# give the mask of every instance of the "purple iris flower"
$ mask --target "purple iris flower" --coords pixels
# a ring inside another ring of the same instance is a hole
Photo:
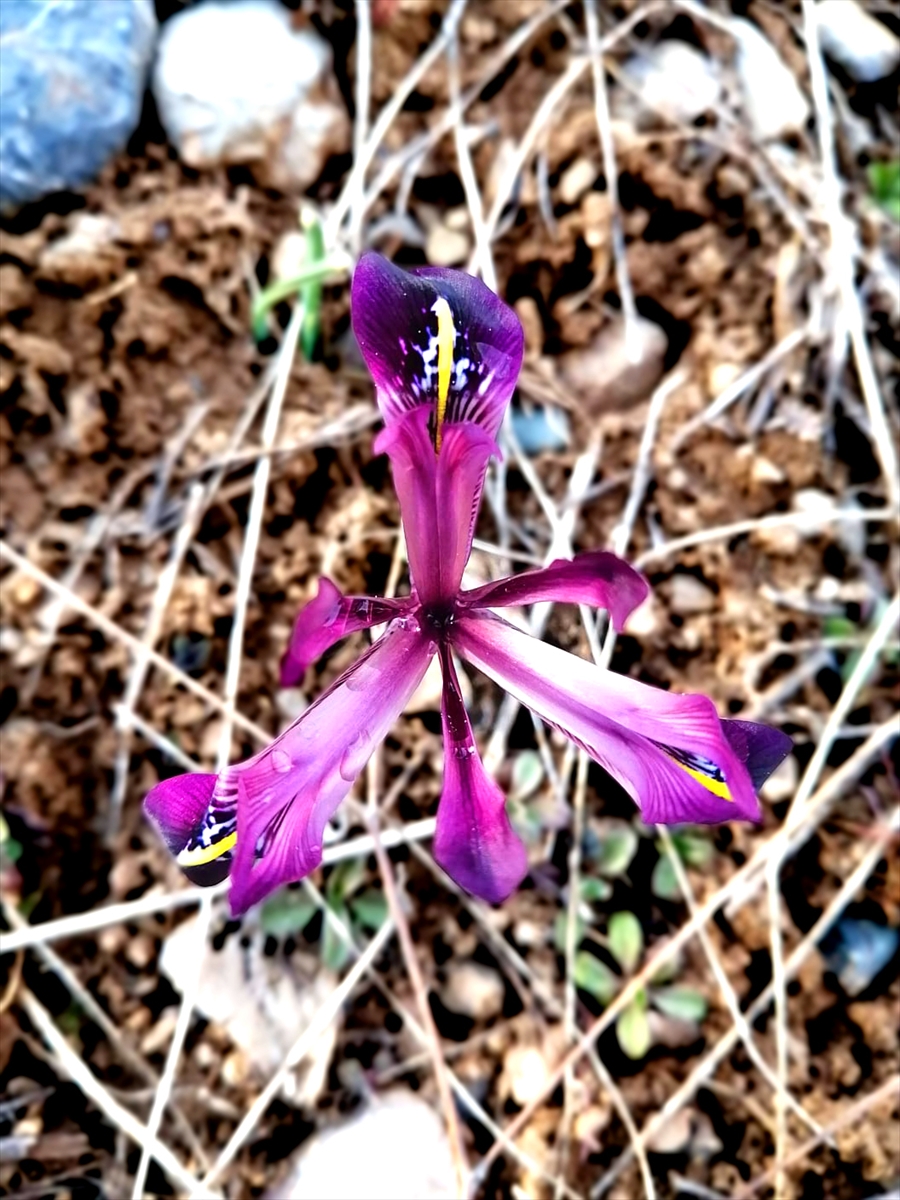
[[[410,596],[396,599],[345,596],[326,578],[298,617],[282,667],[282,685],[298,683],[311,662],[340,639],[358,630],[386,623],[386,631],[307,711],[263,751],[219,774],[191,774],[165,780],[149,792],[144,807],[189,878],[204,885],[230,878],[231,911],[239,915],[281,885],[301,879],[320,864],[326,824],[410,699],[435,654],[443,670],[444,777],[434,840],[434,858],[460,886],[493,903],[506,899],[528,872],[527,854],[506,813],[504,794],[483,768],[461,693],[454,653],[479,669],[586,751],[634,798],[647,824],[762,819],[756,790],[787,754],[792,743],[783,733],[746,721],[720,720],[709,698],[662,691],[618,675],[529,636],[494,610],[548,600],[605,607],[618,630],[649,590],[643,576],[611,553],[591,551],[470,590],[461,590],[488,463],[521,367],[524,336],[515,313],[477,279],[455,270],[431,268],[405,272],[372,252],[360,260],[351,285],[354,330],[373,379],[385,425],[374,446],[390,458],[406,539],[412,586]]]

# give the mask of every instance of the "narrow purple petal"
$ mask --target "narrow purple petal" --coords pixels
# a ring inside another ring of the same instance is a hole
[[[531,604],[543,601],[559,601],[588,605],[609,610],[615,629],[621,630],[630,613],[642,603],[649,591],[648,583],[634,568],[612,553],[599,551],[580,554],[571,560],[558,559],[545,568],[526,571],[482,586],[462,594],[459,600],[469,608],[489,608]]]
[[[303,878],[321,862],[323,830],[342,799],[346,796],[377,745],[384,738],[420,682],[434,653],[434,642],[406,620],[391,624],[379,641],[357,660],[311,707],[266,749],[226,773],[227,785],[237,799],[237,839],[230,891],[231,911],[237,916],[282,884]]]
[[[760,808],[748,771],[731,747],[711,701],[705,696],[672,694],[609,672],[527,635],[496,616],[480,613],[464,616],[453,626],[453,643],[460,653],[527,706],[586,750],[605,769],[632,795],[647,823],[713,823],[735,819],[760,820]]]
[[[439,805],[433,849],[435,859],[453,880],[469,892],[491,903],[501,903],[520,884],[528,870],[527,852],[521,840],[513,830],[506,812],[504,795],[485,770],[475,744],[451,655],[446,648],[441,648],[441,660],[444,677],[442,718],[445,752],[444,783]]]
[[[384,429],[375,441],[375,451],[389,454],[400,505],[412,578],[420,602],[451,601],[457,594],[469,553],[487,464],[491,455],[498,452],[492,437],[477,425],[466,423],[445,427],[440,453],[435,455],[428,428],[429,411],[418,407]]]
[[[308,667],[338,641],[354,632],[381,624],[410,611],[416,602],[412,598],[386,599],[364,596],[343,596],[331,580],[324,577],[319,580],[318,594],[301,609],[296,620],[286,652],[281,663],[280,681],[282,688],[301,684]]]
[[[779,730],[758,723],[734,719],[724,719],[721,723],[726,737],[737,757],[746,766],[754,788],[759,790],[765,782],[792,750],[793,744],[789,736]]]
[[[522,328],[516,314],[479,279],[460,271],[425,268],[408,273],[372,251],[360,258],[353,276],[351,302],[353,328],[368,367],[376,383],[378,402],[387,425],[420,404],[432,411],[437,400],[437,320],[434,305],[440,297],[448,302],[456,332],[446,422],[470,421],[479,424],[495,439],[518,378],[524,347]]]

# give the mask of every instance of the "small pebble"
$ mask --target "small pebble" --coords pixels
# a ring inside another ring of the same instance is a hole
[[[526,1046],[515,1046],[507,1053],[503,1071],[509,1093],[517,1104],[523,1107],[542,1096],[550,1077],[550,1071],[542,1053],[536,1047]]]
[[[815,9],[821,45],[828,55],[843,66],[851,76],[859,82],[870,83],[883,78],[895,70],[900,62],[900,40],[887,25],[869,13],[855,0],[820,0]]]
[[[808,102],[795,77],[766,36],[757,25],[743,18],[731,18],[730,28],[737,45],[735,64],[742,90],[745,108],[754,132],[759,139],[766,141],[797,133],[805,127],[810,111]]]
[[[619,316],[603,329],[590,345],[569,352],[560,359],[560,369],[564,382],[582,397],[586,408],[591,412],[618,411],[648,399],[662,376],[668,340],[664,330],[656,323],[637,317],[633,333],[637,349],[635,361],[630,359],[626,349],[624,320]]]
[[[721,84],[716,63],[691,45],[676,39],[667,39],[628,60],[623,67],[626,78],[638,91],[649,116],[661,115],[674,122],[689,124],[705,113],[716,109],[721,91]]]
[[[772,805],[792,798],[795,793],[799,779],[799,768],[796,758],[792,755],[788,755],[780,765],[766,781],[761,790],[761,797]]]
[[[692,1128],[692,1115],[690,1109],[683,1108],[664,1121],[649,1140],[646,1146],[651,1152],[662,1154],[675,1154],[686,1148],[691,1140]]]
[[[429,232],[426,244],[426,256],[430,265],[441,266],[456,266],[464,262],[470,253],[471,243],[468,233],[453,229],[443,223],[438,223]]]
[[[587,158],[580,157],[564,172],[560,180],[558,190],[560,199],[564,204],[573,205],[591,188],[598,175],[598,167]]]
[[[699,580],[693,576],[684,574],[676,574],[670,581],[671,610],[681,615],[693,615],[714,610],[716,603],[716,598],[713,592]]]
[[[503,980],[495,970],[475,962],[465,962],[454,965],[449,971],[447,981],[442,991],[443,1002],[450,1010],[477,1021],[486,1021],[498,1015],[502,1010],[505,992]]]

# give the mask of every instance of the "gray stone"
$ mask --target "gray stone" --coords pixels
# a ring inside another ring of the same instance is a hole
[[[0,5],[0,206],[6,211],[55,191],[80,188],[89,183],[109,158],[122,148],[139,121],[146,73],[154,47],[157,24],[151,0],[1,0]]]

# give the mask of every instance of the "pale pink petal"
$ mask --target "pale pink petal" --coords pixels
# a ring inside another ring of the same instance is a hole
[[[552,601],[583,604],[608,610],[615,628],[620,631],[630,614],[646,597],[649,590],[646,580],[624,560],[609,552],[597,551],[579,554],[572,560],[558,559],[545,568],[530,570],[492,582],[462,594],[459,601],[468,608],[492,608]]]
[[[738,819],[760,820],[760,807],[747,770],[733,750],[709,698],[665,692],[615,674],[527,635],[496,616],[481,613],[461,617],[453,627],[452,640],[457,651],[546,721],[580,745],[632,795],[647,823],[716,822]]]
[[[528,870],[527,853],[521,840],[512,828],[505,807],[505,797],[496,783],[487,775],[477,750],[450,653],[442,648],[441,660],[444,677],[442,718],[445,750],[444,783],[439,805],[433,849],[436,862],[465,890],[491,903],[500,903],[520,884]]]

